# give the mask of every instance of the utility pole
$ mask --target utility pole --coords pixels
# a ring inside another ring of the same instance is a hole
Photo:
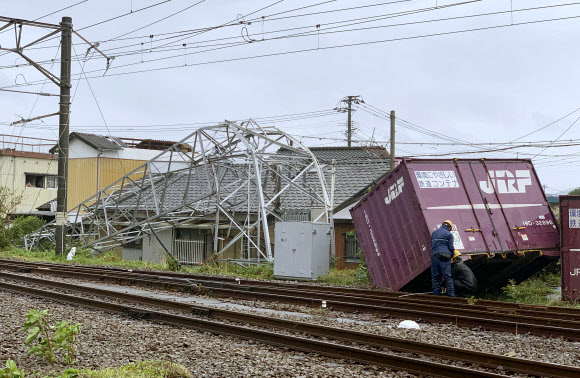
[[[68,173],[69,116],[70,112],[71,68],[71,49],[73,33],[79,37],[93,49],[107,59],[106,68],[108,69],[111,62],[114,58],[106,55],[95,46],[73,30],[72,17],[64,17],[59,25],[0,16],[0,31],[14,27],[15,39],[13,48],[0,44],[0,51],[4,51],[18,55],[53,83],[60,88],[60,94],[27,92],[21,91],[19,93],[47,96],[59,96],[60,112],[15,121],[11,125],[24,124],[36,120],[59,115],[58,169],[57,211],[56,213],[54,238],[57,255],[64,254],[66,250],[66,212]],[[46,40],[61,32],[61,71],[59,77],[37,63],[27,55],[27,48]],[[24,26],[49,29],[49,33],[29,43],[25,44],[22,39]]]
[[[392,171],[395,167],[395,122],[396,118],[394,109],[390,113],[390,171]]]
[[[347,99],[348,106],[347,110],[348,114],[347,125],[348,123],[347,139],[348,147],[351,147],[352,139],[352,102],[353,96],[348,96]]]
[[[351,148],[352,142],[352,135],[353,131],[352,124],[352,112],[356,110],[352,108],[353,101],[356,104],[364,103],[361,96],[347,96],[341,99],[339,102],[347,106],[339,105],[334,109],[340,112],[347,112],[347,146]]]
[[[71,77],[71,54],[72,32],[72,17],[63,17],[61,24],[61,59],[60,82],[60,98],[58,160],[58,180],[57,199],[56,224],[55,236],[56,242],[56,255],[62,255],[66,253],[66,221],[67,199],[68,171],[69,129]]]

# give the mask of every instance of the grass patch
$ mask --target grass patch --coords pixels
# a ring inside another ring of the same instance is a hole
[[[169,361],[145,361],[132,363],[116,368],[105,368],[97,370],[87,369],[69,369],[63,373],[62,377],[71,378],[133,378],[187,378],[192,377],[191,373],[183,366]]]
[[[559,273],[549,273],[545,270],[536,274],[525,281],[518,284],[513,280],[498,293],[487,294],[486,298],[499,301],[538,305],[565,305],[558,298],[549,295],[555,294],[554,289],[560,286],[561,278]]]
[[[224,261],[210,262],[210,263],[199,266],[192,266],[184,267],[183,270],[190,273],[229,276],[257,279],[274,279],[273,264],[259,265],[253,265],[246,267]]]
[[[68,264],[81,265],[113,266],[132,269],[163,270],[173,270],[168,264],[158,264],[142,261],[123,260],[119,255],[113,252],[109,252],[93,256],[89,249],[78,249],[72,261],[66,260],[66,256],[59,256],[55,255],[54,251],[28,251],[24,249],[16,248],[11,248],[0,251],[0,258],[15,259],[34,262],[48,262]]]
[[[66,256],[59,256],[55,255],[54,251],[28,251],[24,249],[16,248],[10,248],[0,251],[0,258],[15,259],[34,262],[48,262],[79,265],[112,266],[130,269],[154,270],[167,271],[174,271],[175,267],[168,263],[159,264],[142,261],[123,260],[118,254],[111,251],[98,255],[94,255],[87,249],[78,249],[72,261],[66,260]],[[263,265],[255,265],[247,267],[242,266],[217,259],[210,259],[208,263],[197,266],[181,266],[181,272],[200,274],[232,276],[237,277],[260,279],[273,279],[273,267],[271,264]]]
[[[338,285],[345,286],[349,286],[365,284],[370,283],[366,280],[361,278],[358,273],[358,269],[347,269],[339,270],[335,268],[330,268],[329,275],[318,276],[317,282]]]

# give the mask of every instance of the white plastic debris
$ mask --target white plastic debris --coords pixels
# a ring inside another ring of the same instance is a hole
[[[420,328],[420,326],[414,321],[410,320],[406,320],[399,323],[398,328],[411,329],[415,329],[419,330]]]
[[[76,253],[76,247],[72,247],[67,256],[67,260],[72,260]]]

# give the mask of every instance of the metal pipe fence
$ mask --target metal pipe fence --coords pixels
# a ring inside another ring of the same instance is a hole
[[[205,260],[205,255],[206,245],[205,241],[201,240],[183,240],[175,239],[173,243],[173,252],[177,257],[180,263],[185,264],[198,264]]]

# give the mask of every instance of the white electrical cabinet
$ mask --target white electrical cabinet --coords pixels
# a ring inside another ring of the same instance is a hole
[[[330,224],[326,223],[304,222],[278,222],[275,226],[274,261],[274,274],[276,278],[298,279],[305,280],[315,280],[318,276],[327,274],[329,273],[330,239],[331,235],[330,230]]]

